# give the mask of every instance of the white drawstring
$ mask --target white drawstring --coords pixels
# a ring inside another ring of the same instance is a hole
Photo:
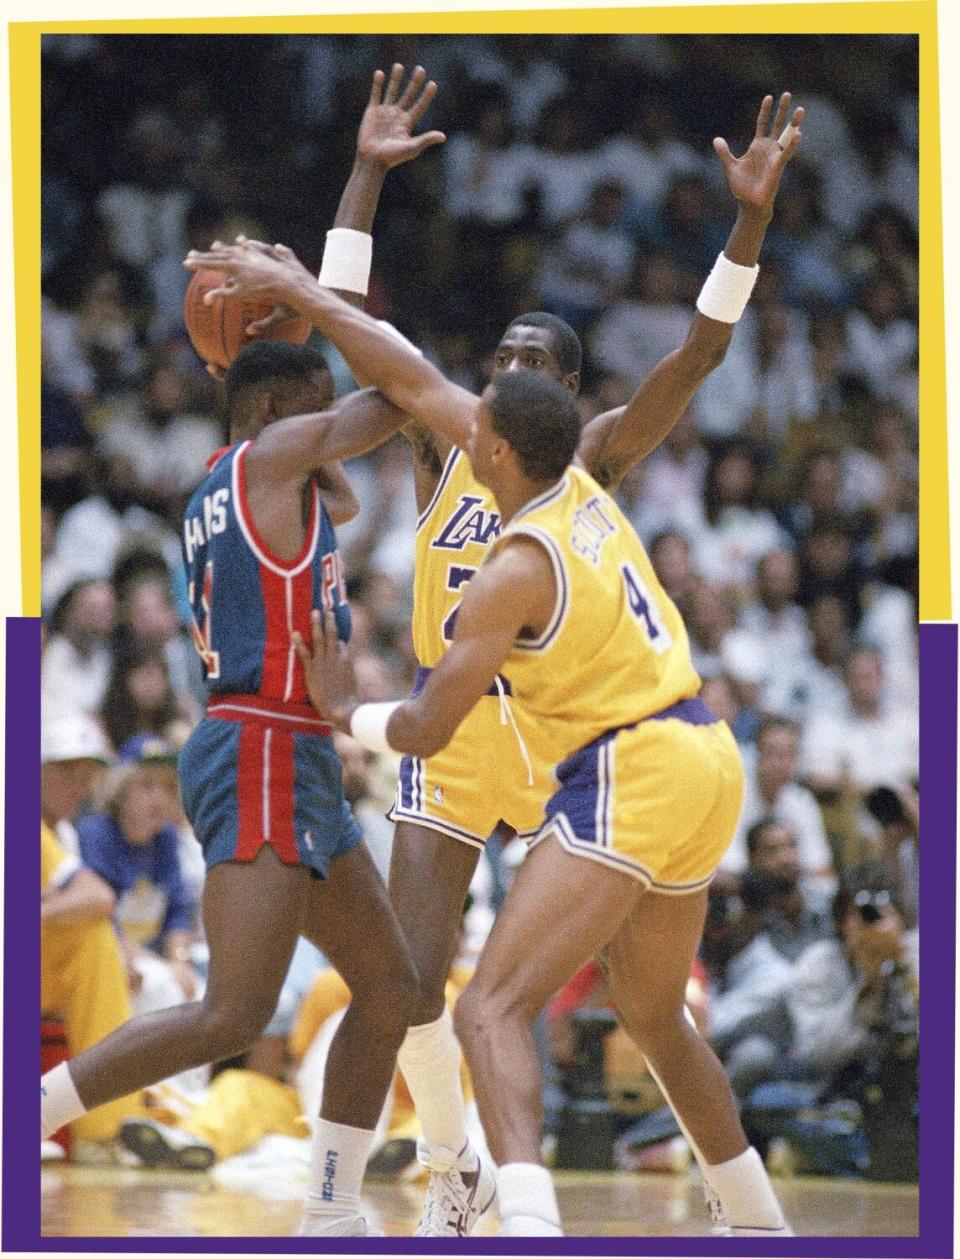
[[[500,723],[506,725],[508,721],[512,726],[519,745],[522,756],[527,769],[528,779],[528,786],[532,786],[534,782],[532,767],[527,748],[514,716],[506,694],[502,679],[499,674],[494,678],[498,694],[500,706]]]

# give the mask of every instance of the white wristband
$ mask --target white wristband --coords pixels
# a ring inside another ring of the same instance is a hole
[[[328,231],[319,279],[319,283],[325,287],[363,295],[367,295],[372,259],[372,235],[349,228],[335,228]]]
[[[698,310],[707,317],[717,321],[732,324],[740,319],[748,302],[759,273],[759,265],[749,267],[733,263],[721,252],[699,295],[696,304]]]
[[[361,704],[354,711],[350,720],[350,734],[365,748],[376,753],[390,753],[395,751],[387,741],[386,732],[388,721],[393,712],[400,706],[400,701]]]

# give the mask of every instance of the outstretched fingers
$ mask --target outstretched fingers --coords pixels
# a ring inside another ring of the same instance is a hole
[[[419,96],[413,103],[409,110],[411,125],[415,125],[425,113],[438,91],[436,81],[430,80],[426,84]]]
[[[777,111],[772,130],[772,134],[774,138],[779,137],[785,125],[792,97],[790,92],[784,92],[780,98]]]
[[[385,78],[384,72],[378,68],[373,75],[369,100],[369,105],[376,106],[381,103]]]
[[[403,65],[395,62],[392,68],[383,99],[383,104],[388,105],[396,105],[399,96],[400,86],[404,71]]]
[[[725,139],[716,136],[713,141],[713,147],[718,156],[723,164],[725,169],[729,169],[736,161]]]
[[[787,127],[779,134],[778,142],[781,152],[775,159],[780,166],[784,166],[796,150],[802,138],[802,133],[799,129],[805,115],[804,107],[797,107],[794,112]]]
[[[755,136],[759,138],[768,135],[769,125],[773,102],[773,95],[767,95],[763,99],[758,116],[756,125]]]
[[[418,64],[411,75],[404,90],[397,103],[401,110],[410,110],[426,78],[426,70]]]

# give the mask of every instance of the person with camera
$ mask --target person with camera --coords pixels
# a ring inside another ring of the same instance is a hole
[[[886,867],[882,862],[870,862],[849,868],[832,905],[837,938],[811,944],[797,960],[787,998],[793,1030],[792,1056],[812,1074],[828,1074],[850,1065],[865,1062],[874,1036],[882,1035],[891,1019],[916,1018],[919,979],[917,931],[906,929],[901,908]]]

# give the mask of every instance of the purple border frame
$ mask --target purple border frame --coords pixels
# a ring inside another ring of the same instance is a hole
[[[957,727],[957,627],[951,624],[920,625],[921,741],[926,857],[921,864],[921,903],[927,927],[922,951],[921,1160],[920,1232],[916,1238],[827,1238],[739,1241],[733,1251],[730,1242],[712,1238],[569,1238],[562,1241],[497,1239],[426,1243],[422,1239],[336,1240],[336,1253],[434,1253],[615,1255],[846,1256],[868,1259],[946,1259],[953,1254],[954,1110],[954,1045]],[[39,862],[34,838],[39,812],[39,716],[40,628],[36,618],[13,618],[6,621],[6,849],[4,905],[4,1024],[2,1170],[3,1213],[1,1243],[3,1251],[246,1253],[318,1253],[317,1242],[292,1238],[42,1238],[39,1233],[40,1180],[36,1161],[37,1123],[36,1077],[39,1004],[39,950],[23,943],[37,938],[39,912],[33,895]],[[31,895],[18,894],[25,877]]]

